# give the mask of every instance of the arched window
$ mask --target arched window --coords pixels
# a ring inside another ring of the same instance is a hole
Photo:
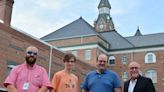
[[[109,59],[108,63],[110,64],[108,65],[114,65],[115,63],[115,57],[114,56],[110,56]]]
[[[156,63],[156,57],[154,53],[147,53],[145,56],[145,63]]]
[[[151,78],[153,83],[157,83],[157,72],[155,70],[151,69],[152,70],[148,70],[145,72],[145,76]]]

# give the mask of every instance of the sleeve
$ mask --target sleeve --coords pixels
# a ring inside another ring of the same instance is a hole
[[[146,92],[155,92],[155,88],[151,79],[149,77],[148,79],[146,88]]]
[[[118,73],[114,73],[114,88],[120,88],[121,86],[120,79],[117,74]]]
[[[17,70],[18,72],[18,67],[16,67],[12,69],[10,73],[5,80],[3,84],[4,84],[5,88],[6,87],[10,84],[15,85],[16,83],[18,73]]]
[[[55,90],[57,89],[60,81],[60,78],[58,74],[57,73],[55,74],[54,75],[51,82],[52,86]]]
[[[43,67],[43,77],[42,86],[46,86],[48,89],[52,89],[52,86],[48,77],[48,75],[45,69]]]
[[[88,85],[88,75],[86,75],[86,78],[85,76],[84,81],[82,85],[82,89],[89,91],[87,90],[89,90]]]

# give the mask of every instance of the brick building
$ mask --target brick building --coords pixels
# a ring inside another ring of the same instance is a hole
[[[109,63],[109,68],[110,68],[115,71],[118,72],[123,81],[126,81],[128,78],[127,65],[132,61],[136,61],[140,63],[141,65],[142,75],[149,77],[152,79],[157,91],[158,92],[162,92],[164,89],[164,37],[164,33],[160,33],[143,35],[138,28],[134,36],[124,37],[115,30],[111,15],[110,14],[111,7],[109,1],[107,0],[100,0],[100,2],[98,6],[99,13],[96,21],[94,21],[94,26],[89,25],[82,17],[63,27],[41,38],[43,40],[54,46],[56,46],[61,50],[65,52],[71,52],[76,55],[79,59],[92,65],[95,65],[96,60],[95,60],[98,54],[102,52],[107,54],[109,58],[108,65]]]
[[[64,54],[64,52],[63,52],[54,46],[51,45],[24,32],[16,28],[11,27],[10,24],[11,18],[12,8],[14,1],[12,0],[0,0],[0,45],[1,43],[0,48],[0,76],[1,74],[0,81],[0,92],[5,92],[6,90],[3,85],[3,83],[5,79],[8,75],[11,69],[15,66],[24,62],[25,60],[25,50],[28,46],[32,45],[38,47],[39,51],[37,62],[37,63],[45,68],[47,68],[46,69],[51,81],[51,79],[54,73],[64,68],[63,62],[62,61]],[[86,63],[79,60],[78,59],[77,64],[73,72],[78,76],[80,83],[79,82],[79,86],[82,81],[86,73],[91,70],[96,68]]]

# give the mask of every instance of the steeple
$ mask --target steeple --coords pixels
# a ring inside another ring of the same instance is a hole
[[[111,9],[110,2],[109,4],[108,0],[101,0],[98,6],[98,10],[99,9],[103,7],[106,7],[110,9]]]
[[[110,15],[110,11],[111,7],[109,1],[107,0],[101,0],[98,6],[99,13],[98,17],[96,21],[94,21],[94,26],[97,32],[112,31],[114,30],[114,25],[112,19]]]
[[[142,36],[141,32],[140,31],[139,27],[138,27],[136,32],[134,36]]]
[[[5,24],[6,25],[10,26],[11,18],[12,13],[12,9],[14,1],[15,0],[0,0],[0,22]]]

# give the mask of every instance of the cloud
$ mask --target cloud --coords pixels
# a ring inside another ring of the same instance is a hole
[[[20,29],[37,37],[41,37],[62,27],[68,24],[77,19],[81,16],[88,22],[92,25],[94,20],[97,19],[98,15],[98,11],[97,7],[100,1],[101,0],[15,0],[13,13],[12,20],[12,25]],[[128,33],[133,32],[128,30],[133,30],[137,29],[135,27],[139,24],[147,22],[146,18],[150,20],[149,16],[144,17],[146,16],[144,14],[150,14],[146,11],[151,9],[146,9],[149,7],[145,7],[146,5],[151,6],[155,3],[151,4],[148,0],[147,2],[142,0],[109,0],[110,3],[112,8],[111,11],[111,16],[115,25],[117,30],[120,32],[125,33],[123,32],[128,31]],[[152,21],[158,20],[156,18],[152,17],[151,18]],[[157,5],[161,7],[163,6],[161,5]],[[154,8],[156,6],[153,6],[153,10]],[[160,12],[160,13],[164,14],[161,12]],[[157,22],[160,23],[160,21]],[[156,14],[158,13],[153,13]]]
[[[140,1],[142,0],[111,0],[110,3],[112,8],[111,11],[113,12],[110,12],[114,15],[119,15],[119,16],[123,14],[127,14],[136,10],[137,8],[138,10],[138,8],[142,2]]]
[[[28,0],[22,1],[16,0],[16,2],[14,8],[12,19],[12,21],[11,25],[28,33],[29,33],[34,36],[39,38],[52,31],[54,31],[55,27],[59,27],[64,23],[67,21],[59,20],[56,22],[51,21],[45,19],[51,17],[48,14],[50,12],[54,12],[61,11],[62,8],[65,7],[66,4],[62,4],[67,0]],[[46,17],[45,14],[47,14],[48,15]],[[25,4],[24,6],[21,4]],[[53,15],[54,14],[50,15],[53,16]],[[28,5],[28,9],[27,7]],[[30,5],[32,6],[29,6]]]
[[[67,19],[61,19],[56,22],[51,22],[45,21],[45,22],[39,18],[36,17],[38,16],[34,16],[37,14],[30,12],[32,13],[23,13],[16,16],[13,21],[15,21],[12,24],[12,26],[16,27],[28,33],[29,33],[34,36],[38,38],[45,36],[47,34],[60,28],[65,24],[71,21],[69,19],[65,20]]]
[[[67,0],[31,0],[31,4],[33,1],[34,5],[35,3],[37,7],[38,5],[38,9],[40,9],[51,10],[55,12],[55,11],[59,11],[65,7],[67,3]]]

